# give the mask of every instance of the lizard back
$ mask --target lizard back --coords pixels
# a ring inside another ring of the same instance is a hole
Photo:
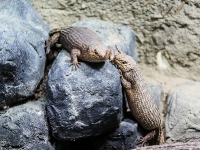
[[[74,48],[76,48],[82,51],[83,52],[87,52],[89,47],[93,45],[97,45],[101,44],[103,45],[102,41],[98,35],[94,32],[88,29],[89,28],[82,27],[78,27],[72,26],[74,27],[70,27],[62,28],[60,32],[60,41],[64,48],[70,51]]]
[[[132,82],[132,89],[128,90],[126,90],[129,104],[131,110],[134,116],[143,127],[148,130],[152,130],[159,127],[161,123],[159,110],[154,101],[151,97],[144,81],[143,77],[142,77],[139,69],[136,63],[135,63],[133,68],[135,68],[130,72],[125,74],[125,78],[129,78]]]

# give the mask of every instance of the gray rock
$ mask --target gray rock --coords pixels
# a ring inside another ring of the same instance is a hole
[[[105,145],[104,150],[127,150],[132,148],[136,148],[137,146],[139,137],[142,135],[139,130],[138,125],[135,121],[128,119],[124,119],[119,125],[119,127],[115,129],[112,133],[109,134],[109,136],[108,140],[107,140]]]
[[[94,63],[82,62],[80,67],[76,71],[72,71],[70,66],[71,60],[67,51],[64,50],[59,53],[48,75],[46,97],[47,95],[47,110],[50,124],[52,131],[53,136],[57,139],[66,139],[71,140],[80,138],[84,137],[95,136],[109,130],[118,125],[122,118],[122,90],[120,81],[120,77],[117,69],[108,61],[100,63]]]
[[[20,102],[26,99],[34,94],[34,92],[42,78],[44,74],[44,70],[46,57],[44,50],[44,42],[48,35],[48,27],[37,14],[34,10],[29,1],[25,0],[0,0],[0,37],[0,100],[0,106],[11,105],[15,103]]]
[[[141,129],[129,113],[129,118],[124,119],[122,122],[120,122],[119,126],[106,133],[96,136],[86,138],[82,138],[77,140],[68,142],[69,141],[57,141],[56,148],[58,150],[63,150],[67,149],[72,150],[78,150],[82,149],[87,150],[127,150],[129,149],[138,147],[138,140],[140,136],[144,136],[146,132],[142,132]]]
[[[45,102],[41,100],[31,102],[10,108],[9,109],[0,111],[0,149],[19,150],[29,150],[27,149],[34,150],[40,149],[43,150],[52,150],[54,149],[49,142],[49,133],[46,116],[45,111]]]
[[[101,38],[104,44],[111,47],[115,48],[115,45],[119,46],[125,53],[133,57],[136,62],[138,58],[136,47],[136,39],[135,34],[132,29],[127,26],[121,24],[117,24],[109,23],[105,21],[99,20],[94,20],[88,19],[86,20],[80,21],[73,24],[72,26],[79,26],[86,27],[97,33]],[[117,51],[116,52],[117,54]]]
[[[189,142],[196,141],[194,142],[200,141],[200,131],[199,133],[200,128],[199,123],[200,125],[200,117],[199,119],[200,113],[200,101],[199,103],[200,97],[200,83],[198,82],[187,82],[189,83],[185,83],[178,86],[173,89],[171,89],[167,97],[167,111],[165,123],[166,133],[166,142],[168,143],[183,142],[191,141]]]
[[[160,111],[160,113],[161,113],[163,109],[162,102],[162,101],[164,97],[163,88],[161,84],[157,83],[149,83],[148,82],[147,87],[149,91],[151,96],[155,102],[158,107]]]
[[[200,142],[188,142],[184,143],[178,142],[180,143],[165,144],[157,145],[142,147],[134,149],[135,150],[199,150],[200,148]]]

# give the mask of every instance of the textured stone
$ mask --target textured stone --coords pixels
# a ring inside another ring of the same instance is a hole
[[[140,136],[144,136],[146,132],[142,132],[140,127],[138,125],[134,120],[130,114],[128,113],[129,118],[127,118],[120,122],[119,126],[112,130],[103,134],[96,136],[89,137],[67,142],[68,141],[57,141],[56,144],[56,149],[61,150],[69,149],[72,150],[78,150],[82,149],[87,150],[127,150],[129,149],[138,147],[138,140]]]
[[[183,142],[191,141],[189,142],[195,141],[195,142],[199,141],[200,137],[200,132],[199,134],[200,126],[199,128],[200,121],[200,117],[199,119],[200,113],[200,92],[199,94],[200,88],[200,83],[198,82],[189,82],[180,85],[170,90],[170,91],[167,97],[167,111],[165,123],[166,137],[166,142],[168,143]]]
[[[136,150],[199,150],[200,148],[200,142],[188,142],[184,143],[179,143],[167,144],[157,145],[144,147],[133,149]]]
[[[37,14],[34,10],[29,1],[25,0],[0,0],[0,56],[0,106],[10,105],[24,100],[33,95],[36,88],[43,77],[44,73],[45,62],[46,58],[44,50],[44,41],[48,34],[48,27]]]
[[[40,99],[40,100],[32,102],[28,102],[24,104],[10,108],[9,109],[0,111],[0,149],[5,150],[3,149],[16,150],[24,150],[26,149],[35,150],[39,149],[44,150],[52,150],[54,149],[51,145],[49,141],[49,133],[45,111],[45,102]]]
[[[128,119],[124,119],[119,125],[119,127],[115,129],[112,133],[109,134],[109,136],[108,140],[107,140],[105,145],[104,150],[127,150],[132,148],[136,148],[137,146],[139,137],[142,136],[140,132],[138,130],[138,125],[135,121]]]
[[[138,58],[137,56],[136,43],[136,39],[135,34],[132,29],[127,26],[120,24],[115,24],[99,20],[93,20],[87,19],[89,20],[85,20],[74,23],[72,26],[77,26],[86,27],[97,33],[98,35],[102,40],[105,45],[115,48],[115,45],[119,46],[125,53],[133,57],[136,62]],[[114,52],[117,53],[117,52],[118,51]]]
[[[164,98],[163,88],[161,84],[157,83],[148,83],[147,86],[151,96],[152,96],[153,100],[157,103],[156,104],[158,107],[160,111],[161,113],[163,109],[162,102],[162,101]]]
[[[81,62],[81,66],[76,71],[72,71],[70,66],[71,58],[70,59],[69,54],[65,49],[59,53],[48,75],[47,84],[47,110],[50,124],[52,131],[53,136],[57,139],[67,139],[69,140],[98,135],[115,127],[118,125],[122,118],[122,91],[119,74],[117,69],[108,61],[100,63],[95,63]]]

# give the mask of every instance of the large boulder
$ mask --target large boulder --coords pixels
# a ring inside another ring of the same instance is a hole
[[[28,0],[0,0],[0,13],[1,11],[0,20],[0,82],[0,106],[11,105],[15,103],[20,102],[24,100],[33,95],[36,88],[43,77],[46,58],[44,50],[44,42],[48,35],[49,28],[48,27],[37,14],[31,5]]]
[[[200,131],[199,133],[200,128],[199,123],[200,125],[200,91],[200,83],[198,82],[188,82],[183,84],[182,84],[170,90],[170,91],[167,97],[167,111],[165,123],[166,133],[166,142],[169,143],[193,141],[198,142],[200,141]]]
[[[46,106],[45,108],[45,103],[41,98],[40,100],[32,102],[28,102],[28,103],[13,107],[6,110],[2,110],[0,114],[0,149],[5,149],[14,150],[18,149],[23,150],[21,149],[40,150],[52,150],[54,149],[51,145],[49,141],[49,133],[46,115],[45,112]]]
[[[58,55],[48,75],[47,84],[47,110],[49,121],[52,131],[53,136],[57,139],[67,139],[69,140],[98,135],[115,127],[119,124],[122,118],[122,90],[120,81],[120,77],[117,69],[108,61],[100,63],[93,63],[81,62],[81,66],[76,71],[72,71],[71,63],[71,59],[67,51],[63,50]]]
[[[136,39],[135,34],[133,30],[127,26],[122,24],[118,24],[110,23],[105,21],[99,20],[85,19],[87,20],[80,21],[73,24],[71,25],[73,26],[77,26],[86,27],[93,31],[97,33],[99,37],[101,37],[103,43],[108,46],[115,47],[115,45],[119,46],[125,53],[133,57],[136,62],[138,58],[136,47]],[[116,52],[117,54],[117,51]]]

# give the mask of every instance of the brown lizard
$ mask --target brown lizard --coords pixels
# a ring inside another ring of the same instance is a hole
[[[73,26],[71,27],[64,27],[56,29],[51,30],[49,34],[50,37],[46,43],[46,53],[48,54],[50,51],[52,46],[56,43],[60,43],[64,48],[65,49],[71,53],[72,66],[73,64],[75,68],[75,69],[80,66],[79,65],[78,59],[79,59],[90,62],[100,62],[104,61],[109,58],[112,61],[114,58],[114,49],[110,47],[105,46],[99,36],[94,32],[84,27],[77,27]]]
[[[128,103],[131,111],[133,115],[143,128],[150,131],[146,136],[140,139],[140,142],[144,145],[145,145],[147,141],[151,140],[151,144],[158,144],[160,143],[161,133],[161,119],[159,111],[154,101],[151,97],[148,91],[142,75],[137,64],[131,56],[125,54],[121,49],[117,47],[119,54],[115,55],[113,62],[119,69],[119,70],[121,74],[121,81],[124,88],[126,92]]]
[[[178,143],[168,144],[158,145],[145,147],[133,149],[131,150],[200,150],[200,142],[188,142],[186,143]]]

